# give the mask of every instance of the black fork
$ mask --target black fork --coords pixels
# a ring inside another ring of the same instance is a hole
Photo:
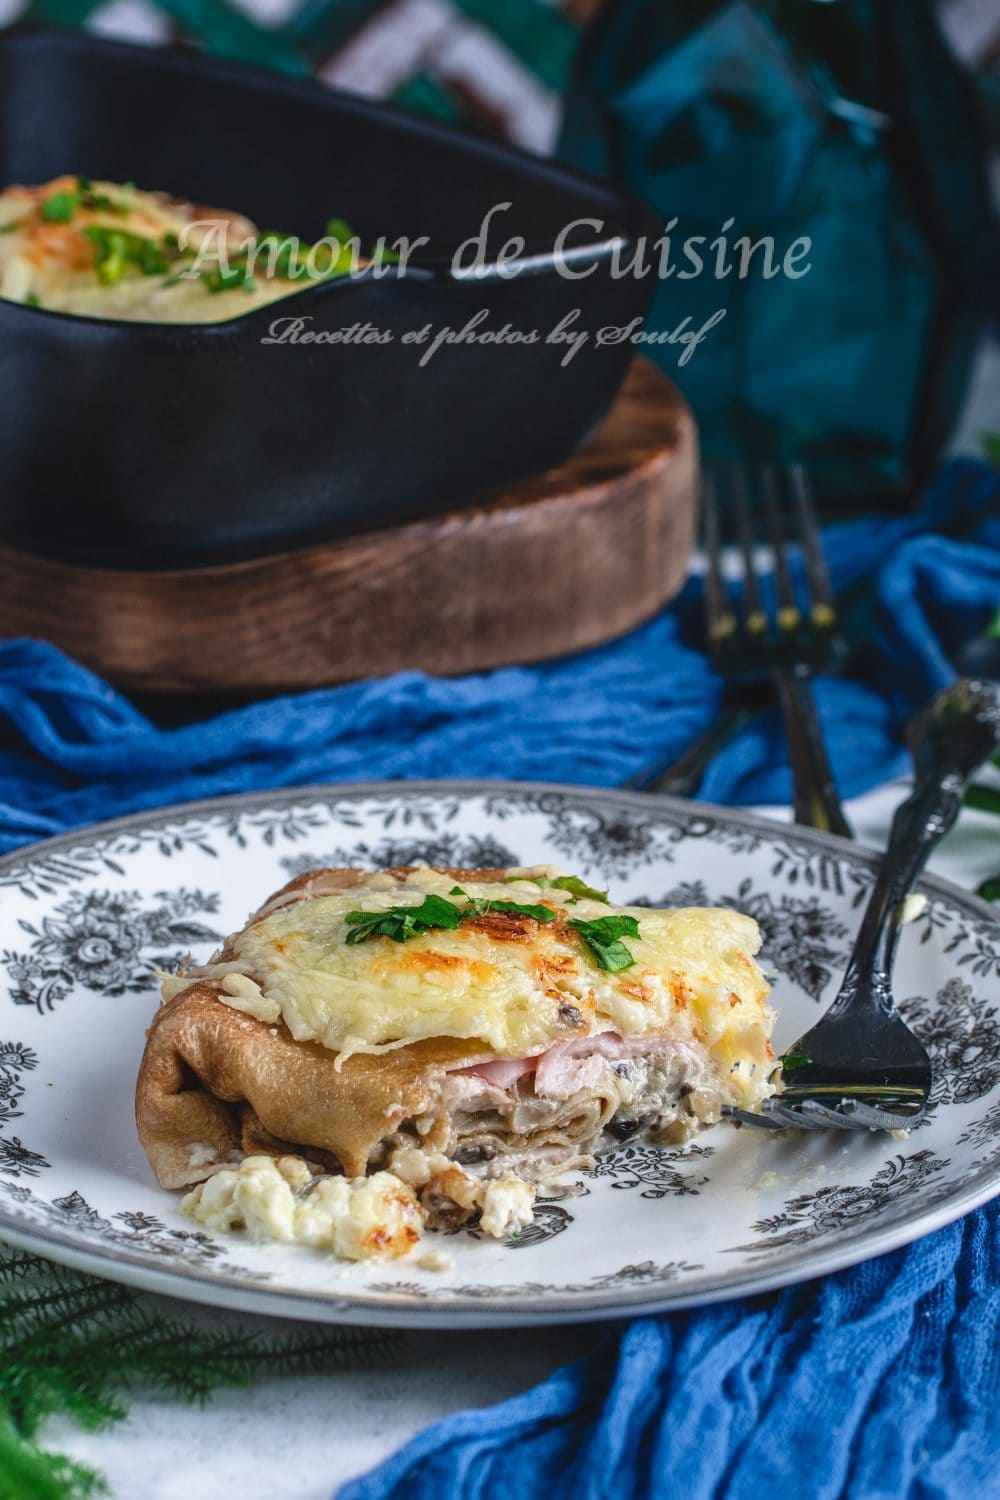
[[[737,548],[742,562],[742,606],[736,611],[724,574],[718,476],[710,471],[704,481],[703,510],[707,572],[705,593],[709,648],[714,667],[729,679],[743,683],[769,676],[779,696],[789,745],[794,789],[794,809],[797,822],[850,837],[852,833],[842,808],[824,743],[810,683],[814,673],[840,665],[846,652],[823,555],[808,476],[798,464],[782,471],[762,468],[756,478],[763,501],[763,535],[770,555],[766,564],[758,557],[758,532],[747,471],[737,466],[727,473]],[[806,584],[800,605],[790,563],[790,547],[799,542]],[[764,582],[773,565],[775,607],[766,607]]]
[[[926,1113],[932,1082],[931,1062],[924,1046],[894,1009],[891,976],[903,919],[904,902],[936,844],[957,820],[967,780],[1000,745],[1000,694],[996,686],[962,679],[938,695],[912,728],[911,745],[916,773],[914,789],[895,814],[887,847],[839,992],[817,1024],[794,1043],[786,1057],[782,1092],[766,1101],[759,1116],[735,1109],[726,1112],[740,1121],[767,1128],[842,1129],[892,1130],[912,1128]]]

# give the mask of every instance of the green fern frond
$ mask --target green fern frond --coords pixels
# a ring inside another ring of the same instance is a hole
[[[37,1275],[38,1258],[26,1252],[10,1249],[0,1246],[0,1285],[16,1281]]]
[[[85,1500],[107,1493],[107,1487],[101,1476],[91,1469],[61,1455],[46,1452],[20,1434],[10,1416],[0,1406],[0,1497],[4,1500]]]
[[[254,1376],[368,1368],[386,1360],[399,1345],[399,1334],[344,1327],[281,1337],[227,1326],[208,1330],[158,1311],[137,1292],[0,1245],[0,1500],[85,1500],[106,1490],[99,1474],[60,1455],[45,1452],[33,1440],[45,1418],[58,1411],[90,1430],[121,1418],[127,1411],[121,1392],[142,1387],[201,1403],[222,1386],[246,1386]]]

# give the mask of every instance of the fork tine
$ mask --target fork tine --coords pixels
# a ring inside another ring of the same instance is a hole
[[[870,1127],[854,1112],[844,1109],[843,1104],[833,1108],[813,1099],[805,1099],[799,1105],[790,1107],[800,1109],[802,1114],[819,1123],[824,1127],[830,1127],[842,1129],[865,1130]]]
[[[801,614],[796,601],[794,586],[789,566],[785,533],[778,502],[776,473],[772,466],[768,465],[761,468],[760,479],[764,500],[766,523],[774,559],[775,581],[777,600],[777,622],[779,630],[784,633],[796,630],[801,622]]]
[[[723,1114],[736,1122],[772,1130],[789,1128],[812,1131],[835,1129],[872,1132],[910,1129],[923,1118],[925,1110],[907,1118],[846,1097],[834,1109],[808,1097],[797,1101],[787,1101],[780,1096],[773,1096],[764,1102],[761,1113],[755,1114],[733,1107],[724,1107]]]
[[[827,566],[819,536],[819,530],[809,478],[803,466],[797,463],[789,466],[787,476],[797,518],[810,597],[809,613],[813,624],[825,629],[831,629],[837,624],[837,614]]]
[[[702,483],[702,507],[704,540],[707,562],[705,591],[706,631],[710,647],[718,647],[731,638],[737,629],[737,621],[732,606],[729,590],[722,571],[718,500],[714,475],[706,471]]]
[[[759,1114],[743,1110],[734,1106],[723,1106],[723,1114],[738,1123],[769,1130],[779,1130],[784,1128],[784,1122],[767,1114]]]
[[[754,560],[754,544],[749,493],[746,476],[739,464],[732,466],[731,482],[738,539],[743,560],[744,578],[744,626],[751,638],[762,639],[768,633],[768,622],[762,601],[759,580]]]
[[[859,1127],[870,1130],[908,1129],[922,1119],[927,1110],[922,1109],[907,1117],[892,1111],[887,1111],[863,1101],[847,1099],[842,1103],[841,1110],[859,1121]]]
[[[805,1114],[797,1107],[782,1102],[780,1098],[772,1097],[765,1101],[764,1108],[767,1116],[778,1119],[784,1124],[798,1129],[813,1130],[823,1130],[827,1128],[827,1122],[821,1123]]]

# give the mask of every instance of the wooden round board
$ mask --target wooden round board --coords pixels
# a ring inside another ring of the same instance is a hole
[[[696,521],[697,442],[692,418],[678,390],[648,362],[637,358],[605,422],[576,454],[545,473],[480,498],[461,510],[393,528],[238,563],[177,571],[136,572],[76,567],[0,547],[0,634],[46,638],[111,680],[132,691],[261,693],[317,686],[411,667],[446,676],[553,657],[613,639],[649,618],[677,592],[685,577]]]

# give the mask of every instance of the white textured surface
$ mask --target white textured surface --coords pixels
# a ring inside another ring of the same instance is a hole
[[[467,1407],[488,1406],[529,1388],[561,1364],[588,1351],[608,1330],[586,1326],[483,1333],[447,1333],[401,1336],[400,1352],[388,1366],[372,1371],[255,1381],[249,1390],[220,1392],[202,1411],[159,1396],[135,1398],[128,1420],[99,1434],[82,1433],[62,1418],[49,1422],[43,1441],[101,1469],[108,1476],[114,1500],[214,1500],[221,1489],[244,1500],[328,1500],[346,1480],[372,1467],[433,1421]],[[1000,870],[1000,838],[995,818],[967,812],[930,865],[933,872],[968,888]],[[905,785],[898,782],[851,802],[847,810],[860,841],[880,847]],[[227,1322],[229,1315],[158,1301],[198,1321]],[[272,1328],[264,1319],[236,1319],[245,1325]],[[778,818],[788,815],[777,809],[760,809]]]

